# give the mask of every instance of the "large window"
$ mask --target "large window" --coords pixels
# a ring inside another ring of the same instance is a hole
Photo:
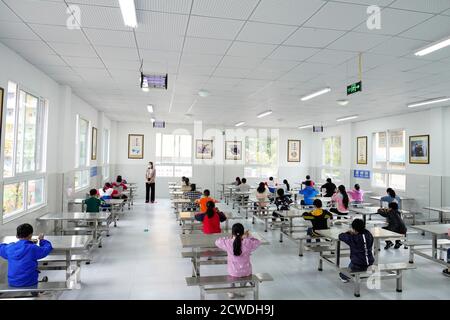
[[[404,191],[406,188],[406,176],[403,172],[406,164],[406,137],[405,130],[401,129],[391,130],[373,133],[373,166],[374,172],[372,180],[372,186],[383,188],[390,187]]]
[[[340,181],[341,179],[341,171],[339,168],[341,165],[341,137],[336,136],[334,137],[328,137],[322,139],[322,160],[321,179],[324,180],[328,178],[332,178],[333,180]]]
[[[17,214],[27,212],[46,204],[44,171],[45,165],[47,115],[48,101],[24,90],[15,83],[8,82],[5,129],[5,147],[3,151],[4,161],[3,175],[4,179],[3,192],[3,212],[4,218],[10,218]]]
[[[108,129],[104,129],[103,134],[103,149],[102,147],[103,152],[102,156],[103,162],[103,169],[102,176],[103,174],[103,179],[106,180],[109,178],[110,174],[110,169],[109,165],[110,161],[110,133]]]
[[[76,169],[80,169],[75,172],[74,182],[75,190],[79,190],[85,188],[89,185],[89,171],[87,168],[89,165],[89,133],[90,123],[86,120],[77,115],[76,122],[76,139],[75,143],[76,147],[76,156],[75,163]]]
[[[162,177],[179,177],[183,176],[190,177],[192,176],[192,135],[178,135],[157,133],[156,136],[156,151],[155,149],[156,159],[155,163],[159,166],[156,169],[157,176]]]
[[[244,176],[250,178],[267,178],[271,176],[277,177],[278,173],[277,167],[278,161],[278,139],[275,137],[260,138],[254,137],[246,137],[245,144],[245,159]]]

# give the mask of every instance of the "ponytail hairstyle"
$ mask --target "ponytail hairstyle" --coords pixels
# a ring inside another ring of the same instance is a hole
[[[232,234],[235,238],[233,244],[233,254],[236,256],[240,256],[242,253],[242,237],[244,234],[244,227],[241,223],[237,223],[232,226]]]
[[[257,192],[260,193],[264,193],[264,192],[266,189],[265,184],[264,182],[260,182],[259,187],[258,185]]]
[[[287,180],[285,178],[283,181],[283,184],[287,185],[286,186],[287,191],[290,191],[290,186]]]
[[[340,185],[338,188],[339,191],[343,197],[343,203],[345,208],[348,209],[349,203],[349,198],[344,185]]]
[[[212,201],[208,201],[206,207],[207,205],[206,215],[207,213],[208,218],[212,218],[214,216],[215,210],[214,211],[215,207],[215,203]]]
[[[386,191],[388,195],[392,197],[392,198],[396,198],[396,194],[395,192],[392,188],[388,188]]]

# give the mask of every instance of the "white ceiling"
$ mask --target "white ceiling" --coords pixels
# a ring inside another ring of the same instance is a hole
[[[450,94],[450,47],[418,59],[413,53],[416,49],[450,35],[450,0],[218,0],[135,0],[139,27],[135,30],[124,26],[118,0],[0,0],[0,41],[21,55],[60,83],[71,86],[76,94],[100,110],[105,110],[110,118],[120,121],[150,121],[145,105],[153,103],[158,119],[174,123],[185,123],[200,120],[212,124],[231,125],[242,120],[253,126],[293,127],[311,123],[333,125],[338,117],[359,114],[361,120],[410,111],[406,107],[406,103]],[[140,59],[144,60],[144,73],[169,73],[169,89],[142,92],[138,85]],[[357,81],[358,52],[363,52],[363,92],[349,97],[350,104],[344,107],[337,105],[336,100],[346,98],[346,85]],[[367,6],[373,3],[382,6],[380,31],[366,28]],[[81,11],[81,30],[69,30],[65,24],[70,17],[66,12],[68,5],[78,5]],[[332,93],[301,103],[300,97],[327,86],[332,88]],[[275,113],[263,119],[257,119],[256,115],[271,108]],[[199,98],[198,89],[210,90],[210,97]],[[194,114],[193,118],[185,117],[187,113]]]

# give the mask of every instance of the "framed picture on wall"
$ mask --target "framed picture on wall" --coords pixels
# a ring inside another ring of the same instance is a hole
[[[128,137],[128,158],[131,159],[143,159],[144,155],[144,135],[140,134],[129,134]]]
[[[213,155],[213,141],[211,140],[196,140],[196,149],[195,156],[196,154],[196,159],[212,159]]]
[[[300,162],[301,160],[301,141],[299,140],[288,140],[288,151],[287,149],[288,156],[287,161],[290,162]]]
[[[0,87],[0,142],[2,141],[1,138],[2,138],[1,133],[2,133],[3,115],[3,107],[4,93],[4,89]]]
[[[361,137],[357,137],[357,164],[362,164],[367,165],[368,152],[367,148],[368,140],[367,136],[363,136]]]
[[[91,160],[96,160],[97,158],[97,128],[93,127],[92,126],[92,130],[91,153]]]
[[[430,135],[419,135],[417,136],[409,136],[409,163],[414,164],[430,164]]]
[[[242,142],[240,141],[226,141],[225,144],[225,159],[228,160],[242,160]]]

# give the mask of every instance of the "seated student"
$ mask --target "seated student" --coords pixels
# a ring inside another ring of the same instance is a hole
[[[280,213],[278,212],[283,211],[288,211],[290,206],[293,202],[289,196],[284,194],[284,190],[282,189],[278,189],[277,192],[277,196],[274,203],[276,205],[277,209],[277,210],[273,212],[273,216],[272,221],[275,222],[276,218],[280,218],[281,221],[284,221],[284,219]]]
[[[98,198],[96,189],[91,189],[90,192],[90,197],[84,201],[86,206],[86,212],[90,212],[93,213],[98,212],[100,211],[100,207],[102,203],[102,201]]]
[[[207,208],[207,204],[210,200],[211,201],[215,203],[219,202],[211,197],[210,196],[210,190],[206,189],[205,189],[203,193],[203,195],[200,199],[196,200],[196,202],[199,206],[199,211],[202,213],[206,212]]]
[[[184,183],[185,184],[182,184],[180,191],[185,192],[187,192],[191,190],[190,182],[189,178],[185,178]]]
[[[450,267],[448,268],[447,268],[442,271],[445,276],[450,277]],[[450,248],[448,248],[447,251],[447,263],[450,263]],[[448,236],[450,239],[450,228],[448,231]]]
[[[212,200],[207,203],[207,210],[203,213],[199,213],[195,215],[195,220],[203,222],[203,233],[208,234],[221,233],[220,223],[226,221],[226,216],[215,207],[215,204]]]
[[[191,184],[190,186],[191,190],[186,192],[184,192],[184,198],[192,200],[191,201],[191,203],[187,203],[185,207],[188,211],[194,211],[198,209],[198,205],[196,202],[196,200],[200,199],[202,195],[202,193],[196,190],[196,184]]]
[[[261,243],[258,239],[252,237],[248,231],[244,231],[244,227],[241,223],[237,223],[232,226],[232,237],[225,237],[217,239],[215,243],[217,247],[227,252],[228,255],[227,260],[227,264],[228,274],[233,277],[246,277],[252,274],[252,266],[250,261],[250,257],[253,251],[257,249]],[[236,294],[228,293],[229,298],[234,298]],[[244,296],[242,293],[240,296]]]
[[[313,187],[312,186],[311,181],[305,181],[305,188],[299,191],[299,194],[303,195],[304,199],[302,200],[301,201],[301,205],[305,205],[308,206],[313,205],[313,202],[314,198],[320,193]]]
[[[242,183],[237,187],[237,191],[242,192],[249,192],[251,188],[249,184],[247,184],[247,180],[246,178],[242,178]]]
[[[349,267],[352,272],[366,271],[374,262],[374,259],[372,251],[373,241],[373,236],[365,227],[364,221],[360,219],[354,219],[352,223],[352,230],[346,232],[339,235],[339,240],[347,244],[350,248],[350,261]],[[349,278],[345,274],[339,273],[340,277],[343,282],[348,282]]]
[[[353,190],[347,191],[354,203],[363,203],[364,201],[364,191],[362,190],[361,189],[359,184],[355,184]]]
[[[407,229],[401,217],[401,213],[399,211],[397,202],[389,202],[389,209],[380,208],[377,213],[386,218],[388,225],[382,228],[393,232],[401,234],[406,235]],[[384,249],[388,249],[394,245],[390,240],[386,240],[386,245]],[[403,243],[399,240],[396,240],[394,248],[397,249],[401,247]]]
[[[349,212],[349,204],[350,200],[346,191],[345,186],[341,185],[340,185],[337,192],[332,196],[332,202],[336,204],[337,208],[331,208],[329,211],[338,215],[347,215]],[[336,218],[340,220],[340,217]]]
[[[235,182],[231,183],[231,185],[238,186],[242,183],[240,177],[236,177]]]
[[[306,182],[309,182],[307,181],[311,182],[311,186],[314,187],[315,183],[316,182],[312,181],[310,175],[307,175],[306,178],[306,180],[301,183],[301,184],[306,186]]]
[[[181,186],[185,184],[185,180],[186,178],[187,177],[183,176],[181,178]]]
[[[402,207],[401,205],[401,201],[400,197],[397,196],[395,192],[392,188],[388,188],[386,191],[387,195],[382,197],[381,196],[380,202],[388,202],[386,203],[396,202],[398,205],[400,211]]]
[[[332,215],[329,211],[322,209],[322,201],[319,199],[315,199],[313,203],[314,204],[314,208],[312,211],[303,213],[302,217],[306,220],[311,221],[313,227],[307,229],[307,235],[313,237],[320,236],[314,231],[328,229],[328,219],[332,219]],[[307,242],[311,242],[311,239],[307,239]],[[316,239],[316,242],[320,242],[320,239]]]
[[[113,195],[116,196],[118,195],[118,191],[113,189],[112,185],[111,184],[107,182],[108,183],[105,183],[104,187],[98,190],[99,195],[101,199],[111,199]]]
[[[337,188],[335,184],[333,183],[331,178],[327,178],[326,181],[327,181],[320,189],[323,193],[323,190],[325,190],[325,194],[322,196],[327,197],[332,197],[334,193],[335,193]]]
[[[8,244],[0,244],[0,256],[8,261],[8,284],[12,287],[25,287],[36,286],[38,283],[38,276],[39,272],[38,267],[38,260],[47,256],[53,250],[51,243],[45,239],[43,234],[39,234],[39,247],[36,243],[38,242],[32,240],[33,228],[30,224],[25,223],[18,226],[17,229],[17,237],[19,241]],[[48,281],[47,277],[44,277],[43,282]]]
[[[255,203],[256,207],[257,208],[259,212],[261,209],[265,209],[268,206],[269,202],[269,193],[264,182],[261,182],[256,190],[256,196],[257,202]]]
[[[121,175],[118,175],[116,179],[116,182],[113,182],[112,186],[117,192],[116,196],[114,193],[112,196],[112,198],[124,199],[125,201],[128,197],[125,195],[121,193],[128,188],[125,183],[124,183]]]

